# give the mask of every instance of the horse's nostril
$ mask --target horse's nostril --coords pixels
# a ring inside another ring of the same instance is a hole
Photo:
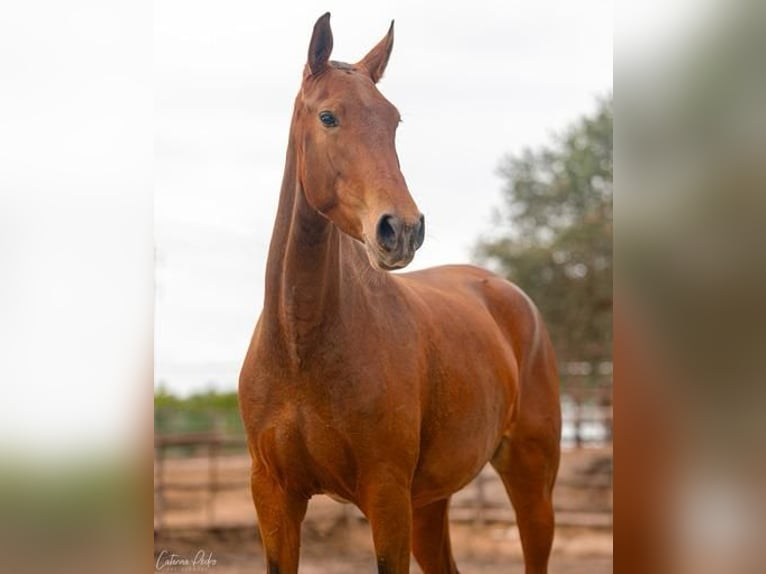
[[[419,249],[424,242],[425,234],[425,224],[424,215],[421,214],[414,234],[415,236],[415,249]]]
[[[377,226],[377,239],[381,246],[388,251],[393,251],[397,245],[397,238],[401,223],[395,216],[389,215],[383,215],[380,219]]]

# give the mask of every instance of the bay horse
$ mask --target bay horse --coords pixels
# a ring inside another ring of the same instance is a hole
[[[457,573],[450,546],[448,508],[451,495],[469,483],[489,461],[500,475],[516,513],[527,574],[546,573],[554,530],[552,491],[558,469],[561,425],[556,362],[548,335],[536,307],[520,289],[499,276],[472,266],[445,266],[403,274],[387,273],[406,266],[424,241],[425,221],[410,195],[395,151],[395,132],[401,117],[375,86],[385,71],[393,45],[393,21],[386,36],[357,64],[330,61],[333,39],[327,12],[314,25],[300,91],[295,100],[280,199],[266,266],[264,305],[241,370],[239,385],[240,409],[252,458],[251,487],[269,574],[295,574],[298,568],[301,525],[310,496],[323,493],[355,503],[370,521],[379,574],[408,574],[411,552],[426,574]]]

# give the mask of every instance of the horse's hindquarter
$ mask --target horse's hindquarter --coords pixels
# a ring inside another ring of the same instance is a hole
[[[520,356],[529,344],[531,310],[519,291],[506,281],[478,268],[463,266],[449,266],[403,275],[403,279],[426,344],[428,370],[420,385],[421,417],[420,456],[413,486],[413,498],[416,504],[423,504],[450,494],[471,480],[492,455],[502,436],[510,427],[518,394]]]

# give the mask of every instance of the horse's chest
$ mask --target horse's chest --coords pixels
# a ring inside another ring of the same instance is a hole
[[[318,389],[292,388],[287,384],[288,392],[280,393],[278,398],[271,394],[268,401],[259,408],[258,425],[251,431],[251,441],[255,446],[255,453],[265,469],[290,488],[310,494],[321,492],[331,492],[353,501],[360,461],[374,449],[376,439],[372,422],[380,419],[384,408],[369,396],[361,397],[355,393],[330,393],[326,388],[320,393]]]

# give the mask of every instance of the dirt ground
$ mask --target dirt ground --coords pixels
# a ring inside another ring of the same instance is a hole
[[[204,483],[210,476],[209,460],[203,459],[166,460],[162,475],[168,486],[163,497],[165,513],[156,517],[155,552],[157,572],[210,572],[214,574],[247,574],[265,571],[255,516],[247,487],[247,457],[224,457],[217,462],[217,480],[229,487],[213,496],[203,490],[190,490],[189,485]],[[557,529],[549,571],[561,574],[605,574],[612,571],[611,485],[611,448],[565,451],[553,502],[557,517]],[[523,558],[513,512],[499,480],[488,467],[476,481],[454,496],[451,509],[451,539],[457,564],[463,574],[523,572]],[[353,574],[376,571],[369,524],[354,506],[338,503],[322,495],[311,499],[303,528],[300,573],[305,574]],[[172,554],[189,563],[170,566],[167,557]],[[411,573],[421,572],[413,560]],[[194,557],[206,559],[194,566]],[[170,489],[169,484],[178,484],[180,488]]]

